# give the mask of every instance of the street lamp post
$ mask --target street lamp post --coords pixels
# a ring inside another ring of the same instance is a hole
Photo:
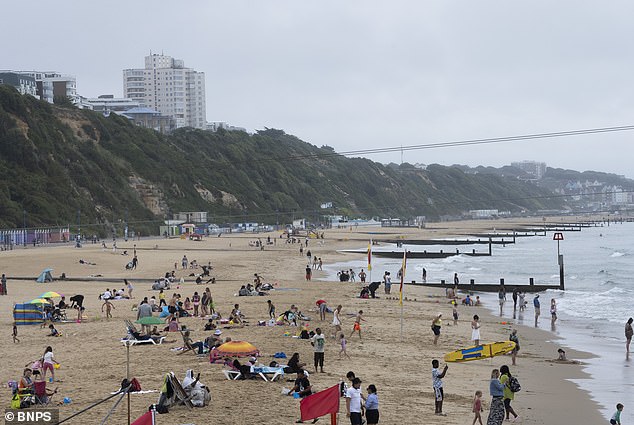
[[[560,289],[565,291],[564,272],[564,261],[563,256],[560,252],[560,241],[564,241],[563,233],[559,232],[555,232],[552,239],[557,241],[557,245],[558,259],[560,279]]]

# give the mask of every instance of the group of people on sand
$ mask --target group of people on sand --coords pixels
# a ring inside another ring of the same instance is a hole
[[[51,375],[49,379],[50,382],[61,382],[55,379],[55,370],[61,366],[55,358],[52,347],[47,346],[42,356],[33,361],[26,364],[22,376],[14,389],[14,399],[17,405],[12,404],[12,408],[25,408],[38,403],[45,404],[48,398],[57,392],[57,387],[53,390],[46,388],[47,374],[49,371]],[[44,388],[40,393],[36,392],[36,385],[41,382]],[[37,395],[37,401],[31,402],[28,396],[34,396]]]

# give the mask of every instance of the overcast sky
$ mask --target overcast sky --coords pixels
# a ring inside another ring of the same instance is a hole
[[[53,2],[27,0],[4,4],[1,31],[0,68],[52,70],[77,76],[78,93],[89,98],[102,94],[122,95],[122,69],[143,67],[144,57],[151,51],[183,59],[187,66],[206,73],[207,119],[253,129],[279,128],[317,146],[326,145],[342,151],[634,124],[634,24],[634,3],[628,0],[596,1],[367,1],[324,0],[316,1],[111,0],[106,2],[60,0]],[[615,172],[633,178],[634,132],[630,132],[405,152],[405,162],[502,166],[518,160],[538,160],[554,167]],[[402,161],[400,152],[367,156],[382,163]]]

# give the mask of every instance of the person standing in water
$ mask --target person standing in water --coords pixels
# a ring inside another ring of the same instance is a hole
[[[632,324],[634,320],[633,318],[629,318],[625,325],[626,348],[626,353],[629,354],[630,350],[630,345],[634,332],[632,325]]]

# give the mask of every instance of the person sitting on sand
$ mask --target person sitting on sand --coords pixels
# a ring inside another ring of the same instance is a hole
[[[244,316],[242,314],[239,309],[239,304],[235,304],[234,307],[231,312],[229,317],[230,323],[232,320],[234,324],[244,325],[242,318],[243,320]]]
[[[558,360],[563,361],[567,361],[566,354],[566,352],[562,349],[560,348],[557,350],[558,354]]]
[[[50,324],[49,327],[50,333],[46,336],[57,337],[62,335],[57,331],[57,330],[53,324]]]
[[[285,373],[296,373],[301,370],[306,366],[306,363],[300,362],[299,357],[299,353],[295,352],[291,357],[288,362],[287,366],[284,370]]]
[[[185,350],[192,350],[197,349],[197,353],[200,355],[203,354],[204,348],[205,348],[204,343],[200,341],[194,342],[193,341],[190,336],[190,331],[188,330],[183,333],[182,338],[183,336],[183,342]]]
[[[213,319],[210,318],[206,324],[205,323],[204,330],[207,331],[211,331],[216,329],[216,325],[213,323]]]

